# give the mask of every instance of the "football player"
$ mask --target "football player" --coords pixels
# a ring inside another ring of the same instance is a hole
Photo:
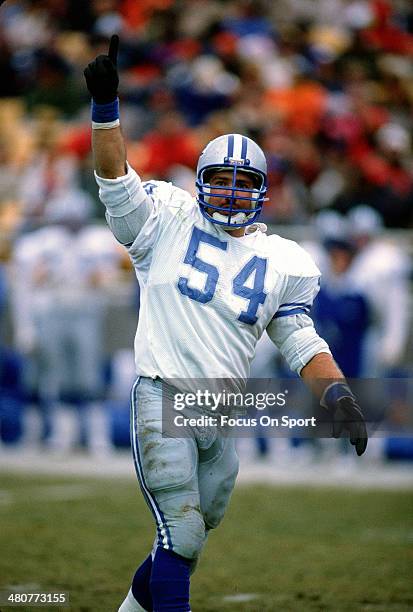
[[[107,55],[100,55],[86,67],[85,77],[92,100],[93,148],[97,181],[109,226],[117,239],[128,248],[141,288],[141,308],[135,343],[136,366],[138,378],[132,390],[131,435],[136,471],[142,491],[156,522],[157,532],[153,551],[135,572],[129,592],[119,612],[190,610],[189,595],[190,577],[210,529],[217,527],[225,512],[237,476],[238,464],[233,437],[219,437],[212,430],[181,439],[162,437],[162,394],[174,391],[165,381],[180,381],[182,391],[186,381],[196,379],[247,379],[257,340],[266,331],[290,365],[320,397],[323,405],[337,416],[332,435],[339,436],[344,425],[359,456],[366,450],[367,436],[363,416],[325,342],[317,334],[308,313],[319,286],[320,272],[309,256],[295,243],[275,235],[267,236],[265,225],[256,222],[264,203],[267,189],[267,171],[264,153],[254,141],[239,134],[222,135],[208,144],[199,158],[196,178],[197,198],[169,183],[154,180],[143,182],[127,162],[124,142],[119,123],[117,55],[119,39],[113,35]]]

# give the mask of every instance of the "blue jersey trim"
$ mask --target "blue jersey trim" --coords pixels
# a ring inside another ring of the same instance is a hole
[[[310,309],[312,305],[301,302],[297,302],[299,303],[287,303],[281,304],[279,308],[287,307],[292,306],[297,306],[304,307]]]
[[[301,314],[309,314],[309,308],[307,308],[297,307],[290,310],[284,311],[278,311],[273,317],[273,319],[279,318],[292,315]]]

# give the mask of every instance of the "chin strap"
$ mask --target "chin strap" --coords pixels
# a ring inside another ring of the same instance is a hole
[[[231,227],[235,224],[239,224],[243,223],[247,220],[250,215],[248,215],[242,212],[239,212],[231,216],[231,223],[226,223],[228,221],[228,216],[222,214],[216,211],[211,215],[214,220],[219,221],[225,223],[227,227]]]

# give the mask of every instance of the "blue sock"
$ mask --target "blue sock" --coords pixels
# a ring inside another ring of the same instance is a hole
[[[150,590],[150,581],[152,569],[152,556],[150,554],[136,571],[132,581],[132,585],[131,587],[133,596],[143,608],[149,612],[153,610],[152,596]]]
[[[162,611],[190,612],[189,598],[190,578],[190,571],[191,561],[182,557],[171,551],[158,547],[154,558],[150,583],[154,611]]]

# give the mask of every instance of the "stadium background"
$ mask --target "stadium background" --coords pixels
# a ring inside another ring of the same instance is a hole
[[[372,347],[377,362],[359,375],[410,379],[412,369],[410,295],[413,206],[413,10],[409,1],[357,0],[202,1],[136,0],[8,0],[0,9],[0,506],[3,526],[0,588],[22,585],[70,590],[74,610],[113,610],[126,589],[131,571],[151,542],[150,517],[136,493],[127,445],[128,392],[133,373],[131,347],[140,295],[126,256],[106,231],[92,171],[90,144],[90,100],[83,81],[83,68],[99,53],[105,52],[111,33],[120,33],[121,116],[130,162],[143,178],[170,180],[193,192],[193,168],[205,143],[224,132],[248,133],[265,149],[269,164],[270,199],[263,216],[271,231],[301,241],[322,258],[330,258],[325,239],[352,257],[356,239],[359,251],[374,243],[379,249],[377,269],[387,259],[398,277],[397,288],[377,271],[382,312],[392,312],[395,327],[387,321],[388,344],[381,338],[379,324]],[[242,464],[239,490],[218,539],[213,537],[194,583],[194,610],[349,610],[412,610],[411,565],[407,547],[412,538],[411,440],[399,437],[412,395],[397,399],[387,437],[371,441],[367,456],[357,462],[340,444],[309,447],[292,440],[244,440],[239,444]],[[371,319],[382,316],[369,293],[360,296],[368,311],[359,339],[372,328]],[[284,372],[266,346],[257,374]],[[371,207],[379,216],[351,217],[359,205]],[[367,272],[374,281],[375,267]]]

